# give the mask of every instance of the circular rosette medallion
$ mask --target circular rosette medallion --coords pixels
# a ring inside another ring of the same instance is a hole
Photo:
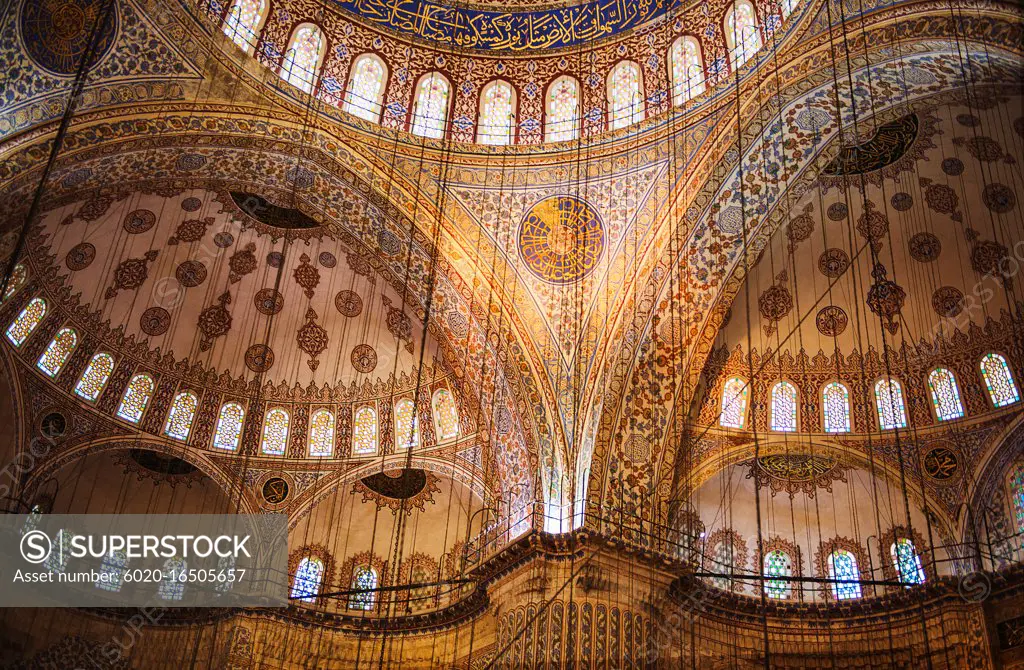
[[[527,213],[519,229],[518,242],[520,253],[527,267],[538,277],[546,281],[559,284],[571,283],[588,275],[594,270],[604,250],[605,241],[603,224],[594,208],[586,202],[571,196],[554,196],[536,203]]]
[[[94,29],[100,27],[92,64],[102,60],[113,44],[117,30],[116,3],[111,7],[112,15],[104,16],[105,3],[101,0],[25,0],[22,5],[20,20],[21,33],[27,53],[39,66],[57,75],[72,76],[78,71],[82,57],[89,49]]]

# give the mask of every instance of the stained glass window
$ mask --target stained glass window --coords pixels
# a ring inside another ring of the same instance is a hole
[[[22,525],[21,536],[22,536],[38,527],[42,513],[42,508],[38,504],[32,506]]]
[[[900,383],[894,379],[882,379],[876,383],[874,391],[880,427],[883,431],[898,428],[905,428],[907,424],[905,407],[902,389]]]
[[[578,82],[573,78],[566,75],[555,80],[548,88],[546,110],[546,141],[551,142],[557,142],[573,140],[578,138],[579,128],[579,89]]]
[[[749,387],[743,379],[736,377],[727,380],[723,386],[721,411],[720,416],[720,425],[724,427],[742,429],[745,423],[746,408],[749,392]]]
[[[213,441],[213,447],[232,451],[237,450],[242,432],[245,411],[239,403],[230,402],[223,405],[220,411]]]
[[[27,270],[24,265],[19,263],[14,267],[2,300],[5,301],[15,294],[24,284],[27,278]]]
[[[158,596],[163,600],[180,600],[184,597],[185,579],[187,575],[187,562],[183,559],[176,556],[165,561],[163,565],[163,574],[158,587]]]
[[[328,457],[332,455],[333,451],[335,432],[335,416],[328,409],[320,409],[313,414],[310,420],[309,449],[311,457]]]
[[[825,432],[849,432],[851,428],[849,393],[846,387],[838,382],[832,382],[825,386],[822,392],[824,427]]]
[[[418,417],[415,416],[413,399],[404,399],[397,402],[395,406],[395,422],[396,440],[399,448],[412,448],[418,446],[419,440]]]
[[[725,34],[727,43],[730,50],[730,57],[734,68],[739,68],[754,55],[761,47],[761,37],[757,26],[755,10],[753,4],[747,0],[738,0],[729,10],[726,16],[726,25]]]
[[[763,568],[765,577],[789,577],[793,576],[792,560],[787,552],[777,549],[768,552],[764,557]],[[767,579],[764,585],[766,597],[777,599],[789,599],[791,592],[790,583],[782,579]]]
[[[91,402],[95,402],[106,385],[114,366],[114,358],[108,353],[97,353],[90,361],[84,373],[76,386],[75,391],[77,395]]]
[[[50,572],[64,572],[67,567],[71,549],[71,543],[76,534],[67,529],[60,529],[56,538],[53,539],[51,552],[44,561],[44,567]]]
[[[376,570],[369,566],[362,566],[355,571],[352,578],[351,591],[360,591],[352,594],[349,599],[349,609],[354,609],[368,611],[374,609],[376,598],[375,590],[378,586],[378,576]]]
[[[912,541],[908,538],[899,538],[890,546],[890,554],[900,582],[908,586],[925,583],[925,576],[921,559]]]
[[[344,104],[344,110],[360,118],[374,122],[379,121],[381,111],[386,75],[386,68],[380,58],[373,54],[363,54],[357,58],[352,67]]]
[[[421,587],[409,589],[408,593],[409,609],[416,611],[429,608],[433,602],[437,587]],[[425,564],[418,562],[411,567],[409,574],[409,584],[424,584],[433,582],[437,580],[437,575]]]
[[[284,409],[276,408],[267,412],[265,416],[261,449],[264,454],[273,455],[281,455],[285,453],[289,431],[290,416]]]
[[[6,334],[9,341],[16,346],[20,346],[36,328],[46,314],[47,305],[44,299],[34,298],[26,306],[8,328]]]
[[[266,0],[234,0],[225,18],[223,31],[239,47],[249,52],[255,48],[258,36],[256,32],[259,28],[266,10]]]
[[[944,368],[938,368],[929,373],[928,382],[936,415],[939,420],[949,420],[962,417],[964,413],[956,381],[952,372]]]
[[[673,104],[680,105],[690,99],[703,93],[705,89],[705,79],[701,46],[695,37],[689,36],[682,36],[673,43],[669,55],[669,62],[672,85]]]
[[[438,442],[456,438],[459,432],[459,419],[458,412],[454,398],[448,389],[439,389],[433,394],[432,406]]]
[[[781,381],[772,388],[771,399],[771,431],[792,432],[797,430],[797,392],[794,385],[785,381]]]
[[[184,441],[188,439],[194,417],[198,404],[198,397],[192,392],[181,392],[173,399],[164,430],[165,434],[172,438]]]
[[[233,554],[228,554],[230,555],[218,557],[217,568],[220,574],[228,575],[230,570],[235,569],[237,561]],[[223,581],[218,581],[215,587],[216,593],[226,593],[230,591],[233,585],[232,581],[226,579]]]
[[[412,133],[420,136],[438,139],[443,138],[446,125],[450,93],[450,84],[444,76],[437,72],[428,74],[421,78],[416,90],[412,128]]]
[[[358,409],[355,415],[353,431],[353,454],[370,454],[377,452],[378,438],[377,416],[374,409],[367,405]]]
[[[317,76],[317,72],[324,43],[323,35],[319,27],[311,24],[303,24],[296,29],[287,49],[282,65],[281,75],[286,81],[307,93],[311,93]]]
[[[715,546],[713,554],[713,565],[711,571],[719,573],[732,573],[734,570],[734,545],[731,538],[727,537],[721,541]],[[719,588],[726,589],[730,589],[732,582],[732,578],[725,576],[712,577],[712,582]]]
[[[506,145],[512,143],[513,135],[515,108],[515,98],[512,86],[507,82],[499,80],[486,85],[481,94],[479,122],[478,127],[478,140],[480,144],[499,145]]]
[[[57,375],[70,356],[77,344],[77,334],[72,328],[62,328],[55,336],[37,362],[37,367],[52,378]]]
[[[644,113],[644,103],[639,65],[629,61],[622,61],[615,66],[609,75],[608,86],[608,100],[609,104],[608,119],[609,129],[613,130],[625,127],[643,119]]]
[[[313,557],[304,557],[299,563],[295,574],[290,598],[300,600],[304,602],[314,602],[319,591],[324,574],[324,564],[320,559]]]
[[[95,586],[99,589],[112,592],[116,592],[120,591],[124,574],[128,565],[129,560],[125,552],[119,550],[108,554],[103,557],[99,574],[95,582]]]
[[[795,8],[799,0],[781,0],[781,6],[782,18],[784,19],[791,15]]]
[[[832,592],[835,598],[840,600],[845,599],[860,598],[862,593],[859,581],[860,577],[856,557],[849,551],[842,549],[837,549],[828,556],[828,566],[829,578],[833,580],[846,580],[832,583]]]
[[[991,401],[995,407],[1001,407],[1020,401],[1020,396],[1006,359],[999,354],[989,353],[982,358],[980,365],[981,370]]]
[[[121,418],[132,423],[138,423],[142,417],[153,393],[155,385],[153,378],[146,374],[138,374],[131,379],[121,401],[117,414]]]
[[[1018,464],[1014,470],[1010,480],[1012,498],[1017,529],[1017,533],[1024,533],[1024,465]]]

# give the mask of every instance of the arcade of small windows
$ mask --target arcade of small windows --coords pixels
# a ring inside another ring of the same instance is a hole
[[[343,96],[328,94],[323,97],[355,116],[373,122],[380,122],[389,67],[378,55],[368,53],[359,56],[352,62]],[[321,65],[326,52],[326,38],[320,26],[304,22],[293,31],[280,65],[279,77],[310,95],[317,90]],[[516,91],[510,83],[497,79],[482,88],[479,99],[476,138],[479,144],[506,145],[515,142],[516,114]],[[451,83],[442,73],[434,72],[422,76],[414,88],[410,131],[418,136],[441,139],[447,134],[452,91]],[[641,121],[645,115],[645,98],[642,68],[635,62],[624,60],[615,64],[607,74],[608,130],[614,130]],[[671,44],[666,59],[671,98],[674,105],[681,105],[705,92],[707,72],[702,47],[696,35],[682,35]],[[570,141],[579,138],[581,117],[579,81],[564,74],[548,83],[545,94],[544,115],[544,139],[548,142]],[[728,62],[735,71],[752,58],[764,45],[755,7],[750,0],[737,0],[725,14],[722,26],[728,47]],[[223,17],[222,30],[236,45],[253,54],[268,11],[268,0],[232,0]],[[786,20],[795,10],[798,0],[781,0],[778,19]]]

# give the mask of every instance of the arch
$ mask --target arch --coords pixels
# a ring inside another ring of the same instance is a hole
[[[579,84],[575,78],[568,75],[564,75],[553,80],[547,89],[545,97],[545,142],[558,142],[575,140],[579,137],[580,121],[580,107]]]
[[[1006,359],[998,353],[991,352],[983,356],[979,364],[980,371],[988,393],[989,399],[995,408],[1003,407],[1020,401],[1020,396],[1011,371]]]
[[[13,296],[25,283],[27,279],[27,271],[26,266],[22,263],[18,263],[13,269],[6,289],[3,298],[0,303],[5,302]]]
[[[378,451],[378,429],[377,414],[375,409],[367,405],[361,407],[356,411],[353,426],[352,455],[362,455],[373,454]]]
[[[372,53],[364,53],[355,59],[351,68],[343,106],[344,111],[371,122],[379,122],[382,109],[383,100],[388,74],[388,67],[380,57]]]
[[[755,563],[762,571],[762,576],[776,579],[765,579],[763,588],[766,597],[775,600],[787,600],[793,598],[794,593],[801,594],[800,582],[792,582],[789,578],[802,576],[803,570],[800,546],[795,542],[776,536],[765,540],[763,547],[763,553]]]
[[[238,402],[228,402],[221,406],[213,440],[213,448],[234,451],[238,449],[243,428],[245,409]]]
[[[158,597],[163,600],[179,601],[183,599],[185,587],[185,580],[179,577],[183,572],[187,572],[187,563],[182,557],[172,557],[165,561],[162,568],[163,576],[159,583],[157,593]]]
[[[480,96],[478,120],[478,133],[477,137],[480,144],[497,145],[504,145],[511,144],[514,140],[517,101],[515,89],[509,82],[499,79],[490,82],[483,87]]]
[[[313,457],[331,457],[333,453],[335,434],[335,416],[329,409],[323,408],[313,413],[310,419],[309,438],[309,455]]]
[[[51,378],[57,376],[78,344],[78,336],[74,329],[65,326],[56,334],[38,360],[37,367]]]
[[[259,33],[267,14],[267,0],[234,0],[225,15],[222,30],[236,45],[248,53],[253,53],[258,43]]]
[[[743,590],[743,582],[735,580],[729,575],[743,570],[746,566],[747,550],[746,543],[738,533],[731,529],[719,529],[711,534],[706,541],[706,545],[710,550],[710,556],[705,555],[706,567],[712,572],[722,573],[711,579],[712,583],[719,588],[738,592]]]
[[[437,439],[439,443],[457,438],[460,430],[458,410],[452,393],[448,389],[442,388],[435,391],[432,398],[432,411]]]
[[[47,309],[47,304],[45,300],[37,297],[31,300],[7,329],[6,336],[15,347],[20,347],[36,328],[45,316]]]
[[[670,48],[668,61],[669,73],[669,79],[672,85],[672,99],[674,105],[681,105],[687,101],[702,94],[705,89],[705,77],[702,48],[697,38],[689,35],[683,35],[676,39]]]
[[[272,455],[283,455],[286,450],[290,424],[290,417],[288,412],[281,408],[273,408],[268,411],[265,416],[262,435],[261,450],[263,454]]]
[[[102,352],[94,355],[87,366],[85,371],[75,387],[75,394],[90,402],[95,402],[105,387],[114,368],[114,357],[107,353]]]
[[[905,536],[898,536],[890,545],[890,557],[893,569],[899,581],[908,587],[925,583],[926,579],[921,557],[912,539]]]
[[[829,579],[838,581],[833,582],[831,587],[833,596],[838,600],[851,599],[863,597],[860,582],[860,572],[856,556],[851,552],[845,549],[837,549],[828,555],[828,573]]]
[[[824,431],[829,433],[850,432],[851,427],[849,391],[841,382],[831,382],[822,388],[822,405],[823,427]]]
[[[119,407],[117,411],[117,416],[135,425],[141,421],[155,388],[154,378],[148,374],[142,373],[132,377],[124,393]]]
[[[167,436],[180,441],[187,441],[198,405],[198,398],[195,393],[187,391],[177,394],[173,400],[165,423],[164,432]]]
[[[442,73],[434,71],[423,75],[419,80],[415,88],[411,132],[418,136],[436,139],[440,139],[444,137],[447,125],[451,94],[451,86],[449,80]]]
[[[282,79],[303,91],[307,93],[312,93],[319,73],[319,68],[325,52],[325,41],[323,32],[318,25],[310,23],[303,23],[296,27],[289,41],[282,63],[280,74]]]
[[[396,446],[400,449],[414,448],[419,446],[419,435],[418,416],[416,415],[414,401],[408,397],[397,401],[394,408]]]
[[[724,383],[722,392],[721,409],[719,417],[719,423],[722,427],[741,429],[745,426],[747,404],[749,396],[749,386],[744,378],[732,377]]]
[[[940,421],[946,421],[960,418],[964,416],[964,411],[955,375],[948,369],[940,367],[930,371],[927,380],[931,395],[933,407],[936,417]]]
[[[771,430],[779,432],[793,432],[797,430],[798,424],[798,393],[796,387],[788,381],[780,381],[773,386],[771,393]]]
[[[892,378],[877,380],[874,389],[874,393],[880,430],[889,430],[907,427],[907,418],[902,387],[898,380]]]
[[[726,42],[729,52],[730,61],[734,70],[738,69],[754,56],[762,45],[755,7],[750,0],[737,0],[726,12],[724,25]]]
[[[370,565],[363,565],[356,568],[353,572],[350,588],[353,592],[350,596],[348,602],[348,609],[371,611],[376,607],[377,598],[376,590],[379,586],[379,576],[376,569]]]
[[[294,574],[290,595],[291,599],[306,602],[315,602],[319,594],[325,573],[325,565],[323,560],[314,556],[305,556],[299,562]]]
[[[608,130],[614,130],[622,128],[643,120],[645,109],[642,75],[639,65],[633,61],[623,60],[616,64],[609,74],[607,80],[608,116]]]

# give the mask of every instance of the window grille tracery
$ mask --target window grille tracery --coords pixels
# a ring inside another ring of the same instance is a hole
[[[956,419],[963,417],[964,413],[956,380],[952,372],[944,368],[938,368],[929,373],[928,383],[936,415],[940,421]]]
[[[825,432],[849,432],[851,428],[849,393],[846,387],[838,382],[832,382],[825,386],[822,393],[824,428]]]
[[[193,421],[198,404],[198,398],[193,392],[183,392],[176,395],[171,405],[164,430],[166,435],[177,440],[186,441],[190,433]]]
[[[890,546],[890,555],[897,575],[900,582],[908,586],[923,584],[925,580],[925,575],[921,559],[912,540],[905,537],[900,537]]]
[[[62,328],[55,336],[37,362],[37,367],[50,377],[55,377],[60,371],[77,345],[78,340],[76,332],[70,328]]]
[[[131,423],[138,423],[141,419],[152,396],[155,386],[153,378],[147,374],[136,374],[130,381],[123,395],[117,414],[121,418]]]
[[[125,552],[118,550],[119,551],[109,552],[102,558],[101,565],[99,574],[103,576],[96,579],[95,586],[100,589],[111,592],[119,592],[121,588],[124,574],[128,566],[129,560]]]
[[[294,578],[290,597],[305,602],[314,602],[319,592],[324,575],[324,563],[317,557],[304,557],[299,563]]]
[[[833,582],[831,586],[833,596],[838,600],[860,598],[862,594],[859,570],[856,557],[850,551],[843,549],[837,549],[828,556],[828,564],[829,578],[833,580],[844,580]]]
[[[223,31],[237,46],[250,53],[256,46],[258,39],[257,31],[260,26],[267,7],[267,0],[234,0],[225,17]]]
[[[371,407],[365,406],[356,411],[353,429],[353,453],[359,455],[376,453],[378,448],[378,428],[376,411]]]
[[[85,371],[75,387],[75,392],[78,396],[91,402],[95,402],[104,388],[114,368],[114,358],[108,353],[98,353],[92,357]]]
[[[756,15],[753,4],[747,0],[738,0],[728,11],[726,17],[725,35],[733,68],[738,69],[754,56],[761,47],[761,38],[757,23]]]
[[[219,414],[213,442],[215,448],[233,451],[237,450],[242,433],[245,411],[239,403],[230,402],[223,405]]]
[[[376,570],[370,566],[363,566],[356,569],[353,575],[351,587],[351,591],[358,591],[350,596],[348,605],[349,609],[368,611],[374,610],[376,602],[376,590],[378,586],[378,576]]]
[[[1008,364],[1006,360],[1001,354],[989,353],[982,358],[980,365],[981,371],[990,399],[995,407],[1002,407],[1020,401],[1020,396]]]
[[[386,67],[381,59],[373,54],[362,54],[353,64],[345,99],[344,107],[345,111],[365,120],[378,123],[381,114],[386,74]]]
[[[160,599],[180,601],[183,597],[185,588],[185,578],[187,575],[187,562],[183,559],[179,557],[174,557],[166,560],[163,565],[163,575],[158,586],[158,595]]]
[[[320,409],[313,414],[310,420],[309,449],[310,456],[317,457],[330,457],[333,453],[335,430],[335,415],[327,409]]]
[[[609,76],[608,89],[609,113],[609,129],[614,130],[622,128],[642,120],[644,116],[644,102],[640,69],[636,63],[629,61],[622,61],[614,67]]]
[[[324,36],[319,27],[312,24],[303,24],[296,29],[286,51],[281,70],[281,75],[284,80],[307,93],[311,93],[318,74],[320,60],[324,45]]]
[[[502,80],[496,80],[485,86],[481,94],[478,134],[478,143],[492,145],[506,145],[511,143],[513,138],[515,111],[515,96],[513,88],[509,83]]]
[[[882,379],[877,382],[874,389],[880,427],[883,431],[907,427],[907,420],[902,387],[896,379]]]
[[[547,94],[545,134],[547,142],[560,142],[574,140],[579,137],[579,86],[577,80],[568,76],[562,76],[557,79],[549,86]]]
[[[414,106],[413,122],[411,130],[413,134],[429,138],[440,139],[444,137],[448,113],[450,93],[450,85],[447,79],[437,71],[423,76],[417,85]]]
[[[27,270],[24,264],[18,263],[13,270],[3,297],[1,302],[5,302],[9,299],[25,284],[27,277]]]
[[[458,411],[454,398],[448,389],[439,389],[433,394],[432,406],[438,442],[456,438],[459,432],[459,420]]]
[[[6,332],[6,336],[13,345],[18,347],[29,337],[45,316],[47,309],[47,302],[41,298],[33,298],[15,320],[11,323]]]
[[[267,412],[264,422],[262,444],[261,449],[264,454],[271,455],[281,455],[285,453],[289,431],[290,418],[288,412],[278,407]]]
[[[409,399],[402,399],[395,404],[395,421],[396,441],[399,448],[416,448],[419,444],[419,435],[418,418],[415,412],[415,406],[413,400]]]
[[[702,49],[697,39],[691,36],[682,36],[673,43],[669,55],[671,74],[673,103],[678,106],[703,93],[705,89],[705,77],[703,63]]]
[[[793,577],[793,559],[788,553],[779,549],[775,549],[766,553],[763,560],[764,576],[770,578]],[[765,581],[765,593],[767,597],[775,599],[790,599],[791,591],[790,582],[784,579],[769,579]]]
[[[721,410],[719,420],[721,426],[731,428],[742,429],[745,423],[747,404],[749,393],[749,386],[746,381],[738,377],[734,377],[727,380],[723,386]]]
[[[797,391],[794,385],[785,381],[780,381],[772,388],[771,397],[771,430],[781,432],[792,432],[797,430]]]

